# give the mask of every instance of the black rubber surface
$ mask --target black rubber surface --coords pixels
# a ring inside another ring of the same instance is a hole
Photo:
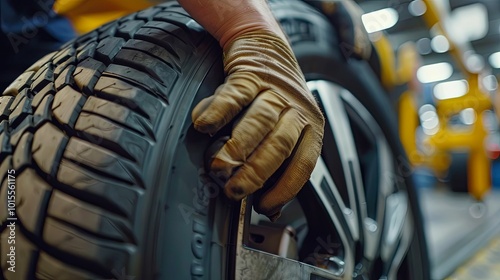
[[[0,98],[0,220],[1,268],[0,279],[114,279],[123,275],[132,275],[141,279],[151,279],[160,263],[146,262],[148,254],[155,253],[148,246],[158,240],[147,240],[149,223],[154,225],[156,216],[158,179],[164,173],[160,168],[169,134],[175,124],[175,112],[188,83],[195,83],[198,88],[215,60],[220,60],[220,52],[215,41],[175,3],[167,3],[126,17],[80,37],[67,44],[59,51],[47,55],[32,66],[7,88]],[[16,260],[14,273],[8,270],[7,255],[10,249],[7,244],[10,231],[8,218],[16,218],[15,239]],[[15,216],[7,211],[8,173],[15,169]],[[194,90],[190,95],[192,99],[198,91]]]

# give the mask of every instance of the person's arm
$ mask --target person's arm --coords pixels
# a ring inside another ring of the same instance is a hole
[[[272,187],[254,198],[254,207],[257,212],[267,215],[272,221],[279,217],[281,208],[294,197],[309,178],[321,150],[324,119],[314,99],[308,89],[295,57],[281,29],[272,14],[265,0],[181,0],[180,2],[188,12],[218,40],[224,51],[224,69],[227,76],[224,84],[220,85],[213,96],[204,99],[193,109],[192,116],[195,129],[204,133],[214,134],[241,113],[243,117],[234,124],[230,138],[213,157],[210,168],[215,175],[225,181],[224,192],[231,199],[238,200],[261,189],[265,183],[288,158],[288,163],[282,175]]]
[[[222,47],[244,33],[259,30],[267,30],[279,35],[282,39],[286,39],[270,10],[266,0],[179,0],[179,2],[188,13],[212,35],[217,39]]]

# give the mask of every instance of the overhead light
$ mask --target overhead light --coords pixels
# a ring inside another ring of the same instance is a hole
[[[493,68],[500,68],[500,52],[495,52],[489,56],[488,60],[490,64]]]
[[[368,13],[362,15],[362,21],[365,28],[368,33],[371,33],[387,29],[395,25],[399,18],[398,12],[393,8],[385,8],[380,10],[379,10]]]
[[[448,51],[450,47],[450,45],[446,37],[442,35],[436,35],[431,41],[431,48],[437,53],[443,53]]]
[[[466,94],[468,90],[468,84],[466,80],[462,79],[463,80],[459,80],[444,82],[440,83],[434,86],[434,88],[433,92],[435,97],[440,100],[455,98],[456,98],[460,97]]]
[[[495,75],[491,75],[492,74],[485,76],[483,79],[483,81],[482,85],[484,86],[485,90],[489,92],[493,92],[497,90],[498,88],[498,82]]]
[[[431,104],[426,104],[422,105],[419,109],[418,113],[420,114],[418,115],[422,115],[427,112],[430,111],[436,112],[436,107]]]
[[[409,3],[408,8],[409,13],[413,15],[414,16],[419,16],[423,15],[426,11],[427,8],[425,4],[422,0],[415,0]]]
[[[445,80],[452,76],[453,70],[452,65],[446,62],[440,62],[442,63],[431,64],[420,67],[417,71],[417,77],[420,82],[424,83],[428,83]]]
[[[475,122],[477,118],[476,111],[472,108],[468,108],[463,110],[459,113],[459,116],[462,121],[465,125],[471,125]]]
[[[437,114],[436,109],[433,105],[429,104],[424,104],[419,110],[419,115],[421,126],[423,130],[423,132],[427,135],[433,135],[437,133],[439,129],[439,118]]]
[[[489,26],[488,13],[486,6],[482,2],[468,5],[455,8],[450,15],[444,21],[444,25],[451,39],[455,42],[459,44],[465,43],[483,38],[487,35]]]

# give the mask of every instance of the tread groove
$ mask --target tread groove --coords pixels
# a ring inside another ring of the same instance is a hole
[[[159,187],[156,180],[147,177],[149,167],[161,161],[160,155],[167,144],[156,142],[167,138],[176,109],[169,106],[184,90],[197,87],[189,85],[189,78],[204,78],[204,65],[197,67],[214,48],[215,41],[208,39],[207,33],[176,4],[168,3],[140,11],[104,25],[67,43],[57,51],[47,55],[34,64],[18,78],[0,98],[0,201],[6,201],[7,170],[15,167],[19,180],[19,199],[17,205],[20,237],[24,238],[23,261],[19,258],[20,277],[24,279],[109,279],[119,277],[117,272],[142,273],[143,268],[151,266],[145,258],[130,267],[130,261],[141,257],[146,235],[142,230],[152,221],[142,221],[142,217],[151,212],[158,198],[154,197]],[[5,237],[8,213],[0,207],[0,238]],[[0,271],[0,279],[13,279],[4,266]],[[203,39],[206,43],[202,48],[197,46]]]
[[[98,116],[118,126],[122,126],[122,127],[131,131],[140,136],[148,137],[152,145],[155,140],[154,133],[151,126],[149,122],[143,119],[143,117],[125,107],[120,109],[121,105],[114,103],[107,102],[107,100],[94,98],[90,97],[87,102],[82,108],[82,112],[88,113],[89,115],[93,115]],[[114,111],[117,111],[117,113],[109,113]],[[123,119],[118,119],[120,115]]]
[[[149,92],[166,103],[169,104],[168,96],[169,90],[162,85],[158,83],[152,78],[147,74],[128,66],[113,64],[111,64],[102,76],[118,79],[141,88],[142,89]],[[146,80],[146,82],[137,80],[142,80]]]
[[[113,277],[112,274],[105,269],[103,269],[97,265],[93,262],[76,256],[65,252],[54,247],[47,243],[40,237],[28,231],[22,222],[23,221],[18,220],[18,225],[20,230],[26,237],[29,240],[35,245],[39,247],[39,251],[45,252],[54,258],[79,268],[89,271],[102,277]]]
[[[69,228],[82,233],[104,241],[109,241],[126,245],[128,244],[132,245],[136,245],[135,242],[125,241],[118,238],[112,238],[105,235],[99,234],[96,233],[74,224],[64,220],[60,218],[49,215],[47,216],[49,217]]]
[[[128,182],[121,179],[102,172],[82,163],[69,159],[63,159],[60,164],[61,167],[58,174],[59,180],[54,182],[57,189],[74,198],[93,205],[115,214],[131,220],[137,199],[142,193],[139,187],[133,185]],[[112,199],[120,199],[122,203],[127,202],[126,204],[117,204]],[[101,186],[106,186],[106,188],[98,188]],[[72,183],[72,187],[68,186]]]

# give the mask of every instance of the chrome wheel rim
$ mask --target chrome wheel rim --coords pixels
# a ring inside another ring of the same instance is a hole
[[[318,80],[308,82],[308,87],[318,100],[327,119],[328,131],[334,139],[336,151],[338,155],[337,164],[342,168],[334,170],[325,163],[328,155],[323,153],[317,163],[307,187],[312,189],[328,215],[329,221],[324,221],[334,225],[337,242],[341,248],[326,258],[327,267],[320,267],[297,260],[293,260],[250,248],[245,243],[247,236],[245,228],[249,223],[250,206],[245,199],[241,206],[237,231],[235,273],[237,279],[397,279],[397,274],[411,243],[414,227],[407,193],[397,177],[395,160],[388,143],[379,125],[369,112],[351,92],[329,81]],[[365,150],[362,143],[374,148]],[[375,151],[375,156],[366,156]],[[342,176],[338,176],[338,172],[343,172]]]

